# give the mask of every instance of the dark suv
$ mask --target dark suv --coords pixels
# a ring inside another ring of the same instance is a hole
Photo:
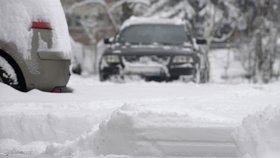
[[[104,81],[109,79],[113,76],[135,75],[140,76],[146,79],[165,80],[170,80],[179,79],[181,76],[203,84],[209,80],[209,64],[207,56],[207,53],[200,50],[197,44],[193,42],[193,39],[190,34],[186,30],[183,22],[166,19],[162,20],[145,19],[141,18],[140,20],[134,18],[129,20],[122,26],[121,31],[117,34],[113,40],[105,39],[104,42],[108,46],[101,58],[99,65],[100,80]],[[205,42],[204,40],[199,40],[200,45]]]

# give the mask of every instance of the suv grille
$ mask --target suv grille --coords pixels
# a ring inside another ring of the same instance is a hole
[[[170,56],[164,55],[127,55],[123,57],[125,58],[124,59],[128,62],[135,63],[133,62],[138,62],[151,61],[159,63],[168,63],[170,60]]]

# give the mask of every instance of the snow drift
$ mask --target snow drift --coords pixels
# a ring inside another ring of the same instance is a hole
[[[234,125],[230,124],[223,120],[214,116],[210,117],[207,119],[202,116],[200,117],[191,116],[192,110],[187,113],[180,114],[178,113],[162,113],[127,105],[121,108],[112,114],[110,120],[102,123],[98,132],[97,133],[95,142],[99,145],[95,148],[95,153],[103,155],[118,154],[116,155],[161,156],[235,156],[236,150],[234,143],[230,133],[233,129]]]
[[[168,113],[147,109],[147,107],[143,106],[124,105],[113,113],[109,119],[102,122],[99,126],[95,128],[89,133],[81,137],[75,141],[67,144],[63,146],[54,144],[47,147],[46,154],[60,156],[72,156],[79,152],[90,152],[96,155],[119,155],[142,156],[223,156],[232,157],[236,156],[237,151],[231,134],[235,126],[232,122],[218,116],[206,114],[198,116],[191,113],[197,113],[191,110],[187,113],[180,113],[172,112]]]
[[[280,156],[280,106],[276,107],[268,107],[262,112],[256,113],[258,114],[251,115],[244,120],[242,126],[237,129],[234,133],[235,139],[237,143],[240,154],[242,156],[245,158],[279,158]]]

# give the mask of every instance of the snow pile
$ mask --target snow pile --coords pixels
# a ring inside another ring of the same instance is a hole
[[[232,138],[231,133],[236,125],[230,120],[217,116],[190,109],[188,113],[181,112],[181,113],[161,111],[155,109],[153,110],[144,106],[124,105],[113,113],[110,118],[110,119],[101,123],[98,128],[94,128],[93,131],[81,137],[75,141],[67,144],[63,146],[54,144],[47,147],[46,154],[60,156],[72,156],[78,153],[80,154],[85,152],[92,153],[96,155],[119,155],[142,156],[236,156],[236,148]]]
[[[12,139],[1,139],[0,142],[0,153],[4,153],[8,155],[11,154],[27,153],[32,154],[39,154],[44,152],[46,148],[50,143],[46,142],[41,142],[41,141],[29,143],[29,144],[24,145],[17,141]]]
[[[90,124],[86,117],[80,116],[70,116],[75,114],[72,113],[68,116],[64,115],[62,116],[58,114],[57,115],[53,114],[48,114],[46,111],[46,114],[21,114],[19,113],[16,117],[12,115],[7,114],[7,116],[1,115],[0,126],[2,127],[0,130],[1,138],[12,138],[23,143],[29,143],[35,141],[40,141],[57,142],[61,143],[67,140],[72,140],[81,135],[85,131],[89,130]],[[28,106],[32,106],[31,104]]]
[[[237,129],[234,133],[235,137],[241,156],[245,158],[280,158],[280,107],[267,107],[264,111],[250,116],[244,119],[242,126]]]
[[[44,21],[49,22],[53,30],[53,45],[52,49],[64,52],[68,58],[71,49],[67,23],[66,22],[64,13],[61,4],[59,0],[35,0],[10,0],[8,1],[1,1],[0,10],[0,26],[0,40],[2,41],[15,43],[20,53],[22,53],[24,58],[30,58],[31,43],[32,37],[31,25],[33,21]]]
[[[17,89],[12,88],[9,86],[1,82],[0,83],[0,98],[1,102],[4,98],[12,97],[11,96],[12,93],[14,98],[14,96],[17,96],[18,99],[20,95],[21,97],[22,92],[15,90]]]

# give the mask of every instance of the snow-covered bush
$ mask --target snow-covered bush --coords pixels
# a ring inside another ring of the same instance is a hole
[[[74,41],[75,40],[71,40],[72,52],[72,71],[73,73],[85,76],[87,76],[91,74],[96,73],[97,66],[98,63],[96,57],[97,59],[97,53],[96,55],[95,49],[92,48],[92,46],[86,46]]]

